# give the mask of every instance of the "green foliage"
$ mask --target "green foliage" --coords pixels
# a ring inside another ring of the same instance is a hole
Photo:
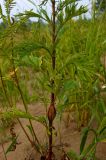
[[[15,108],[11,108],[13,109],[7,110],[5,113],[5,111],[1,113],[0,118],[1,119],[10,119],[12,116],[13,119],[20,118],[24,118],[28,119],[29,118],[34,120],[35,118],[28,113],[23,112]]]
[[[9,15],[11,11],[14,7],[16,4],[17,3],[13,0],[5,0],[5,8],[7,15]]]
[[[67,154],[69,158],[71,158],[73,160],[80,160],[79,156],[72,150],[70,150]]]
[[[98,129],[96,130],[95,130],[91,128],[86,128],[84,129],[82,138],[80,146],[80,154],[79,156],[73,151],[68,152],[67,155],[74,160],[78,160],[87,159],[87,160],[92,159],[90,158],[96,159],[95,155],[96,151],[96,147],[98,143],[104,141],[105,143],[105,137],[104,135],[106,127],[105,119],[106,121],[105,117],[106,118],[105,116],[102,120],[102,121]],[[90,131],[92,131],[94,133],[94,137],[92,141],[89,145],[86,145],[87,139],[88,136]]]
[[[12,151],[14,151],[14,147],[17,143],[18,136],[14,138],[13,138],[11,143],[8,148],[7,147],[6,154],[7,154]]]
[[[80,147],[80,154],[81,154],[84,148],[87,138],[87,137],[89,130],[90,129],[86,128],[83,134],[84,134],[82,138],[81,144]]]
[[[106,0],[96,0],[96,9],[100,11],[98,12],[105,12],[106,10]]]
[[[100,75],[105,77],[104,66],[101,65],[100,58],[105,50],[106,32],[105,28],[106,24],[104,17],[95,21],[83,19],[73,20],[73,18],[79,16],[87,11],[86,7],[82,6],[78,8],[78,1],[72,0],[59,1],[57,5],[55,14],[56,18],[56,39],[55,44],[52,44],[51,34],[52,18],[42,6],[47,4],[48,0],[45,0],[40,4],[38,12],[34,12],[33,10],[27,11],[16,16],[15,22],[10,15],[11,11],[16,2],[7,0],[5,3],[6,15],[3,15],[2,8],[0,5],[0,16],[3,20],[3,24],[6,24],[6,28],[1,32],[0,39],[0,68],[2,72],[0,86],[0,98],[2,105],[3,112],[0,113],[1,120],[19,119],[21,118],[28,119],[30,124],[27,126],[31,134],[33,139],[35,139],[34,134],[33,127],[29,121],[32,120],[39,122],[46,127],[47,134],[50,135],[48,127],[48,121],[46,116],[33,116],[29,113],[27,104],[31,103],[32,101],[36,103],[39,102],[44,104],[47,109],[49,101],[50,103],[49,96],[52,91],[56,95],[57,115],[63,115],[66,109],[70,110],[74,108],[76,119],[75,119],[79,127],[81,127],[81,117],[84,109],[90,113],[88,124],[89,126],[84,130],[80,147],[80,155],[77,155],[75,152],[71,151],[67,153],[68,157],[74,160],[80,160],[85,157],[89,159],[92,155],[95,159],[95,151],[97,143],[101,142],[106,140],[104,135],[106,127],[106,105],[103,98],[100,94],[101,92],[100,83],[101,85]],[[56,51],[56,67],[54,71],[51,65],[51,60],[53,49],[54,47]],[[94,133],[94,139],[90,145],[86,146],[88,136],[91,131]],[[23,103],[25,111],[21,111],[15,107],[20,98]],[[90,126],[95,119],[97,120],[98,130],[93,130]],[[28,19],[34,17],[39,21],[37,22],[31,22],[27,25],[25,25]],[[10,151],[16,140],[14,140],[7,151]],[[54,80],[54,84],[52,87],[51,82],[52,78]],[[29,1],[36,7],[35,3],[30,0]],[[16,69],[16,75],[14,70],[14,69]],[[11,103],[12,108],[9,107]]]

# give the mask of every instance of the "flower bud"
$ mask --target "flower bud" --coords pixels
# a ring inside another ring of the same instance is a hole
[[[48,115],[48,119],[51,123],[53,121],[56,115],[56,110],[53,104],[52,103],[49,107],[47,117]]]

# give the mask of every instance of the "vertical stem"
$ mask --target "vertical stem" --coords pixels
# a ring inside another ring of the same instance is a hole
[[[7,101],[9,106],[12,108],[12,105],[11,104],[7,93],[5,84],[2,77],[3,77],[2,74],[1,68],[0,70],[0,74],[2,86],[5,96],[5,97]],[[28,134],[22,124],[20,120],[17,118],[18,121],[23,131],[31,144],[32,146],[33,144]]]
[[[93,23],[95,20],[95,2],[96,4],[95,0],[92,0],[92,17]]]
[[[30,138],[22,124],[20,120],[18,119],[17,119],[21,127],[27,138],[32,146],[33,146],[33,143]]]
[[[6,100],[7,100],[10,107],[12,108],[12,105],[8,97],[8,96],[5,85],[3,79],[2,72],[0,68],[0,75],[2,86],[5,96]]]
[[[55,46],[56,32],[55,34],[56,30],[55,24],[56,26],[55,21],[55,0],[52,0],[52,14],[53,18],[52,27],[52,43],[53,47],[52,54],[52,67],[54,71],[55,69],[55,52],[56,54]]]
[[[56,30],[55,26],[56,28],[55,23],[55,0],[50,1],[52,2],[52,48],[53,46],[52,51],[52,68],[54,72],[55,68],[55,57],[56,59],[55,55],[56,53],[55,46],[56,32],[55,34]],[[50,133],[49,138],[49,153],[48,160],[52,160],[52,150],[53,136],[52,132],[53,124],[53,120],[49,120],[49,129]],[[55,95],[53,91],[51,92],[51,96],[50,100],[51,98],[51,103],[50,107],[52,107],[52,105],[55,109]],[[51,82],[52,90],[54,87],[54,79],[52,79]]]
[[[4,147],[3,143],[2,142],[2,147],[5,159],[6,160],[7,160],[7,158]]]
[[[17,87],[21,96],[22,101],[25,109],[26,113],[28,113],[28,108],[26,102],[25,102],[23,94],[20,86],[16,71],[15,70],[14,56],[14,52],[13,47],[14,49],[13,39],[13,35],[11,35],[11,39],[12,51],[12,64],[14,72],[15,80]],[[32,137],[34,142],[35,140],[35,144],[37,142],[40,147],[40,143],[37,137],[32,124],[32,122],[29,118],[29,123],[32,129],[33,134]]]

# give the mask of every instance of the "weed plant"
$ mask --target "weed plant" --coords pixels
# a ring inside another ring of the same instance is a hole
[[[15,129],[14,120],[18,121],[23,131],[31,145],[33,147],[39,152],[41,159],[52,160],[55,156],[53,149],[54,127],[54,119],[61,124],[64,112],[68,111],[70,115],[74,110],[74,118],[80,131],[82,126],[86,127],[83,132],[80,148],[80,155],[77,155],[73,150],[65,152],[63,146],[62,149],[63,154],[61,158],[63,160],[67,159],[82,160],[95,159],[96,147],[99,142],[105,142],[106,114],[106,109],[104,100],[101,94],[101,87],[105,82],[106,75],[104,66],[101,63],[100,59],[106,48],[105,46],[106,40],[105,21],[105,15],[97,19],[94,17],[89,20],[80,18],[77,20],[72,19],[81,15],[87,11],[85,7],[82,6],[78,8],[76,4],[77,0],[71,0],[59,1],[51,0],[51,17],[47,12],[45,8],[49,1],[47,0],[43,0],[37,9],[37,13],[31,10],[12,17],[11,15],[11,11],[16,4],[14,0],[8,0],[4,3],[5,5],[6,15],[3,14],[1,5],[0,10],[0,15],[3,21],[5,28],[0,36],[0,75],[1,79],[0,86],[1,110],[0,120],[6,125],[8,120],[11,120],[11,125],[8,124],[10,128],[11,137],[11,144],[6,152],[2,143],[2,147],[7,160],[7,153],[16,149],[17,143],[18,133],[15,133]],[[42,145],[39,140],[33,126],[32,121],[39,122],[46,128],[48,139],[48,143],[46,153],[44,153]],[[29,113],[28,104],[33,102],[37,103],[39,102],[44,104],[46,111],[46,116],[34,116]],[[94,138],[91,144],[86,147],[87,137],[90,131],[94,133]],[[29,134],[19,118],[24,118],[28,120],[29,124],[28,126],[31,136]],[[24,107],[24,111],[18,109],[17,103],[22,101]],[[29,18],[33,17],[39,20],[36,22],[32,22],[28,23]],[[92,129],[92,122],[97,121],[97,129]],[[32,0],[28,0],[34,5],[36,10],[36,4]]]

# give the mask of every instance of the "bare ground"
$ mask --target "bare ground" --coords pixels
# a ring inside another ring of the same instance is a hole
[[[17,123],[15,126],[15,132],[20,135],[19,136],[18,140],[19,144],[14,152],[10,152],[7,156],[7,160],[40,160],[40,156],[31,146],[21,128],[19,124]],[[81,134],[77,129],[76,123],[73,120],[67,128],[64,123],[65,122],[62,122],[61,127],[61,136],[62,144],[64,144],[64,150],[66,151],[70,151],[68,150],[72,149],[78,153],[79,153],[79,148],[80,144]],[[33,124],[34,128],[39,140],[40,140],[41,144],[45,144],[47,142],[47,138],[45,128],[40,124],[34,121],[33,120]],[[106,160],[106,143],[99,143],[97,147],[97,151],[96,154],[98,159],[101,160]],[[40,104],[36,105],[32,104],[34,105],[29,105],[29,109],[32,114],[35,115],[43,115],[46,113],[44,107]],[[62,153],[58,150],[58,146],[60,146],[60,140],[59,135],[56,135],[55,133],[53,145],[54,145],[54,151],[57,160],[61,160],[60,155],[62,155]],[[1,145],[0,148],[0,160],[5,160],[2,149]],[[23,119],[21,119],[22,122],[25,127],[28,123],[28,121]],[[56,121],[54,126],[56,126],[55,131],[56,133],[56,130],[58,134],[58,128],[57,121]],[[6,150],[9,144],[8,142],[3,144],[5,149]],[[89,144],[92,139],[92,135],[90,135],[88,139],[88,142]],[[9,132],[7,131],[5,136],[9,136]],[[22,105],[18,105],[20,106],[18,107],[22,109]],[[1,136],[3,136],[2,134]]]

